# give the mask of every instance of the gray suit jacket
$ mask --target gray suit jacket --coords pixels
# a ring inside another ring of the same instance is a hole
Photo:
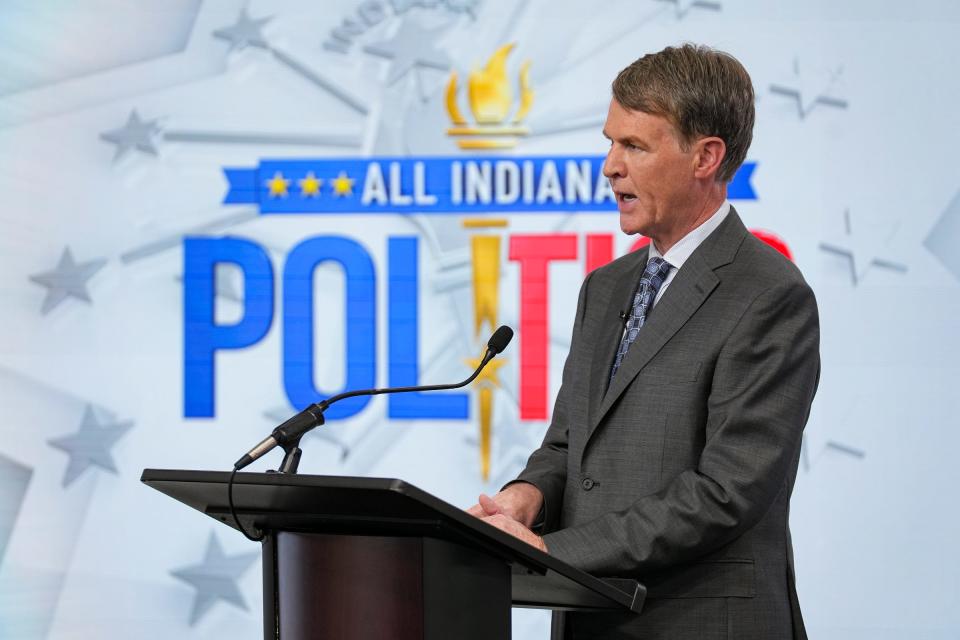
[[[609,374],[623,326],[619,313],[628,308],[648,255],[641,249],[591,273],[582,284],[570,348],[549,431],[517,480],[535,484],[545,497],[542,525],[549,553],[594,575],[635,577],[647,585],[650,597],[642,614],[568,614],[563,622],[566,638],[724,638],[768,640],[806,637],[796,595],[788,519],[789,501],[797,471],[802,433],[819,379],[819,326],[815,297],[794,264],[747,232],[735,210],[690,256],[655,306],[608,389]]]

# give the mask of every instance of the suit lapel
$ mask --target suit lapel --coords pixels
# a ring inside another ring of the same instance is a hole
[[[637,261],[633,268],[628,269],[614,284],[607,307],[601,320],[603,334],[598,341],[598,347],[594,350],[591,366],[588,415],[593,416],[598,409],[606,390],[613,361],[622,336],[624,325],[620,313],[632,306],[632,299],[646,264],[649,250],[645,247],[635,253]]]
[[[594,358],[591,373],[590,406],[587,442],[591,437],[603,418],[643,368],[693,315],[711,294],[720,281],[713,269],[732,261],[747,232],[735,210],[731,209],[726,219],[693,253],[676,275],[641,329],[637,339],[631,346],[609,388],[604,392],[615,352],[622,333],[622,325],[618,323],[616,339],[611,350],[609,339],[605,339]],[[624,304],[615,293],[611,297],[607,315],[618,315]],[[632,292],[633,285],[618,285]],[[647,260],[641,260],[641,270]],[[635,276],[638,280],[641,272],[635,272]]]

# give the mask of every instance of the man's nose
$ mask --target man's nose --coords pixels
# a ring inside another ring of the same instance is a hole
[[[603,175],[609,179],[624,177],[622,154],[616,149],[616,145],[613,145],[608,152],[602,168]]]

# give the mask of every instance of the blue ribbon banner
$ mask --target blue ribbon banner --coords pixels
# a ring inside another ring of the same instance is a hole
[[[616,202],[607,180],[602,174],[604,155],[593,156],[473,157],[387,157],[336,159],[263,159],[256,168],[223,168],[230,187],[224,199],[224,204],[258,204],[262,214],[308,213],[315,214],[379,213],[461,214],[468,213],[607,212],[616,210]],[[727,188],[730,200],[753,200],[757,198],[750,181],[756,162],[745,162]]]

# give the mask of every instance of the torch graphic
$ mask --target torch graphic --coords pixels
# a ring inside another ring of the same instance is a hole
[[[471,239],[472,275],[474,299],[474,341],[480,336],[485,323],[490,331],[499,326],[498,319],[501,239],[500,235],[476,234]],[[477,379],[481,476],[485,482],[490,475],[493,405],[493,388],[501,386],[496,372],[506,363],[507,359],[497,359],[490,362]],[[507,219],[466,219],[463,223],[465,228],[502,228],[507,226]],[[471,370],[480,365],[481,358],[473,358],[466,361]]]

